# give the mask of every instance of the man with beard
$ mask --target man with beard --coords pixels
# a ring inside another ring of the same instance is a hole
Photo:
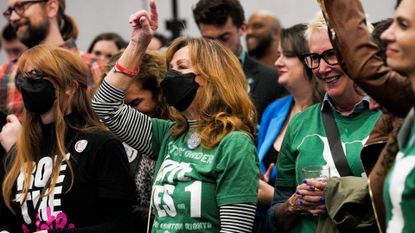
[[[39,44],[47,44],[59,46],[74,51],[78,51],[75,41],[78,35],[78,29],[74,20],[69,16],[65,14],[66,5],[65,0],[8,0],[8,7],[3,13],[4,16],[13,27],[19,40],[29,48],[33,47]],[[15,84],[16,68],[16,61],[8,61],[0,67],[0,110],[8,114],[14,114],[21,118],[23,111],[23,104],[21,94],[16,88]],[[99,79],[100,71],[103,67],[103,64],[98,63],[88,54],[84,54],[82,57],[87,66],[90,67],[91,72],[88,78],[88,86],[92,87],[95,81]]]
[[[270,13],[265,11],[259,11],[252,14],[248,20],[247,27],[246,42],[247,44],[248,54],[256,59],[262,63],[270,65],[274,64],[278,57],[277,53],[281,27],[279,20],[274,16]]]
[[[253,59],[244,50],[241,45],[241,36],[245,35],[247,26],[245,21],[244,10],[238,0],[199,0],[193,10],[193,16],[203,37],[216,40],[231,50],[239,59],[245,73],[249,87],[249,92],[258,114],[258,119],[261,119],[262,113],[268,105],[276,99],[285,95],[287,90],[277,83],[278,76],[276,69],[270,66],[264,65]]]

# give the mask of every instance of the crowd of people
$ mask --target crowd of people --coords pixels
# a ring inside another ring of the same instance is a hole
[[[192,8],[194,19],[202,37],[183,36],[169,40],[157,31],[159,25],[157,3],[151,0],[149,10],[139,10],[129,17],[131,36],[127,40],[116,33],[104,32],[94,38],[86,52],[80,51],[75,44],[79,32],[75,19],[65,13],[66,0],[9,0],[3,15],[8,21],[2,32],[1,45],[9,57],[0,68],[0,233],[93,232],[141,232],[304,233],[333,233],[342,232],[397,233],[414,232],[415,178],[414,104],[415,98],[415,2],[408,0],[396,0],[395,17],[371,24],[367,19],[360,0],[317,0],[321,11],[310,21],[283,28],[271,11],[254,12],[246,21],[243,7],[239,0],[199,0]],[[243,35],[246,39],[246,50],[242,45]]]

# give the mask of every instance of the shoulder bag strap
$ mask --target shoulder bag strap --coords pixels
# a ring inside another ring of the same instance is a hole
[[[324,127],[326,132],[331,153],[336,167],[341,177],[342,176],[354,176],[349,166],[344,152],[342,147],[338,129],[331,109],[322,111],[322,118]]]

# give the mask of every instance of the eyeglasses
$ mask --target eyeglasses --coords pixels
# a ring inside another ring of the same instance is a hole
[[[334,51],[334,49],[329,49],[320,54],[314,53],[306,54],[302,56],[302,58],[306,64],[310,69],[316,69],[319,67],[321,58],[323,58],[326,63],[330,65],[336,65],[338,64],[338,60]]]
[[[3,12],[3,16],[8,20],[10,20],[11,16],[13,11],[20,16],[24,13],[31,4],[36,3],[41,3],[49,1],[47,0],[27,0],[25,1],[17,2],[13,7],[9,7]]]

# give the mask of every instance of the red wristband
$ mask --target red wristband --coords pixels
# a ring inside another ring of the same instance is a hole
[[[119,72],[128,76],[132,76],[133,77],[137,75],[140,71],[140,67],[136,68],[138,69],[133,70],[129,69],[125,67],[124,67],[118,63],[118,60],[115,64],[115,70]]]

